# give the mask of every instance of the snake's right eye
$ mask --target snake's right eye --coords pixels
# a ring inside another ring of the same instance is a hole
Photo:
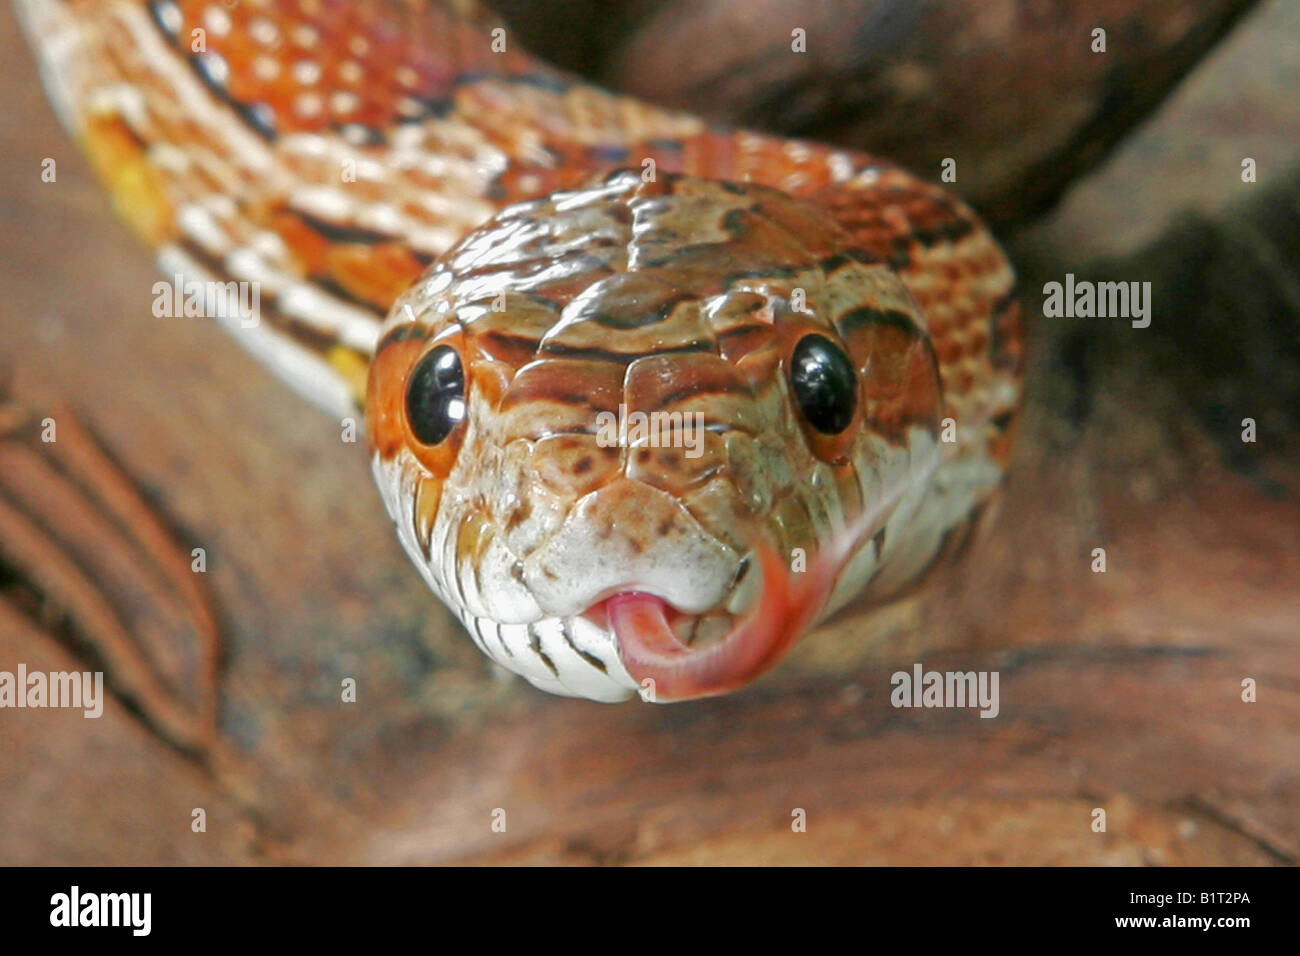
[[[845,430],[853,419],[857,404],[858,386],[853,363],[840,347],[823,335],[809,333],[799,341],[792,352],[790,376],[795,398],[803,417],[816,431],[825,435],[836,435]]]
[[[411,431],[419,442],[426,445],[436,445],[444,440],[466,416],[465,379],[460,357],[453,348],[444,345],[435,348],[417,362],[408,379],[406,398],[406,414]]]

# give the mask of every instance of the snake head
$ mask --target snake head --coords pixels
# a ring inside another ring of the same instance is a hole
[[[825,210],[771,188],[663,174],[647,183],[638,172],[618,171],[583,188],[508,207],[447,252],[393,305],[368,378],[367,415],[374,473],[403,545],[435,593],[456,613],[483,652],[544,690],[605,701],[634,694],[661,701],[722,693],[743,685],[768,668],[807,627],[878,576],[891,557],[890,523],[906,520],[934,475],[942,394],[936,360],[916,305],[891,267],[860,250]]]

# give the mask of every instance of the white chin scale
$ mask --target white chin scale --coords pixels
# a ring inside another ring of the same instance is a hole
[[[499,624],[493,620],[462,613],[462,621],[480,650],[507,669],[523,677],[539,689],[558,695],[584,698],[602,702],[619,702],[628,699],[639,687],[619,659],[613,634],[582,617],[546,618],[527,624]]]
[[[401,544],[434,594],[457,615],[481,651],[494,661],[544,691],[563,696],[580,697],[603,702],[618,702],[628,699],[639,687],[620,661],[613,634],[580,617],[546,617],[535,602],[519,600],[507,602],[514,611],[532,610],[531,619],[523,623],[503,623],[464,606],[464,602],[452,598],[453,589],[464,589],[446,578],[441,566],[427,559],[416,537],[414,518],[408,511],[414,499],[415,469],[396,462],[388,463],[375,454],[372,459],[372,470],[386,507],[396,527]],[[435,529],[433,555],[442,553],[443,536]]]

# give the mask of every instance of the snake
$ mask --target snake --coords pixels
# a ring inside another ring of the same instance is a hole
[[[484,654],[545,692],[600,701],[678,701],[733,692],[768,671],[802,635],[846,605],[877,607],[899,599],[989,524],[1008,466],[1021,403],[1023,340],[1011,264],[978,215],[945,188],[868,153],[729,127],[602,90],[527,53],[491,13],[462,0],[15,0],[51,103],[131,229],[155,250],[161,273],[216,290],[258,289],[256,320],[210,307],[238,342],[311,403],[343,422],[360,420],[374,477],[403,550]]]

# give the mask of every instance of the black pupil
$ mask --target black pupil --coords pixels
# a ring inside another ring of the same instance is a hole
[[[836,434],[844,430],[852,420],[857,404],[857,387],[854,367],[843,351],[829,339],[819,334],[808,334],[797,343],[792,353],[790,377],[795,397],[803,416],[813,428],[824,434]]]
[[[465,417],[464,375],[460,359],[455,350],[447,346],[439,346],[422,358],[414,368],[408,382],[406,398],[407,417],[415,437],[423,444],[432,445],[442,442]]]

